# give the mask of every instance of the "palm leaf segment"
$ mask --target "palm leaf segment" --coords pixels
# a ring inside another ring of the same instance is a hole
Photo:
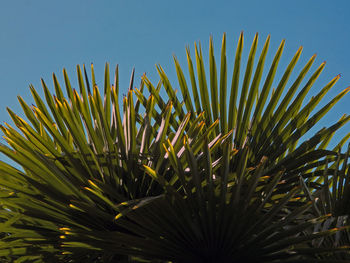
[[[0,162],[3,212],[2,216],[4,236],[2,240],[0,254],[3,258],[33,261],[112,262],[122,255],[131,255],[154,259],[186,262],[206,259],[210,262],[219,257],[223,260],[240,260],[251,255],[251,248],[257,248],[257,254],[250,259],[262,262],[279,262],[280,257],[295,262],[312,262],[309,255],[319,255],[323,249],[307,248],[308,241],[332,234],[336,230],[328,230],[306,236],[301,233],[313,225],[327,220],[329,216],[315,215],[310,218],[313,199],[309,203],[305,196],[306,190],[300,189],[300,177],[308,184],[319,185],[320,172],[328,169],[326,164],[318,165],[319,159],[325,157],[327,164],[337,161],[336,153],[324,150],[330,138],[350,118],[345,116],[332,126],[321,130],[307,141],[298,145],[298,141],[348,90],[343,91],[320,110],[310,117],[310,113],[339,77],[335,78],[303,107],[303,100],[325,65],[319,67],[293,101],[291,100],[316,57],[311,58],[287,92],[287,96],[280,98],[301,52],[301,48],[294,56],[267,105],[267,100],[284,44],[280,45],[261,90],[259,88],[269,43],[268,37],[253,75],[253,69],[258,37],[254,39],[248,60],[241,91],[239,87],[243,34],[239,38],[230,93],[227,97],[226,39],[224,34],[221,56],[219,85],[212,43],[210,41],[210,90],[206,81],[202,51],[196,47],[197,82],[191,57],[187,49],[188,64],[192,90],[192,99],[183,72],[175,57],[175,63],[182,95],[182,100],[177,96],[162,68],[158,66],[161,81],[155,88],[145,76],[139,89],[133,89],[133,75],[128,94],[123,100],[121,112],[119,105],[118,70],[116,74],[114,85],[110,84],[108,64],[105,73],[104,100],[99,93],[92,68],[92,83],[88,82],[85,67],[83,75],[78,66],[79,93],[72,88],[65,70],[64,76],[68,99],[66,99],[55,76],[54,81],[56,95],[52,96],[43,81],[47,107],[34,88],[30,88],[37,105],[31,108],[19,97],[28,122],[8,110],[20,133],[9,125],[2,128],[10,147],[1,144],[0,150],[23,167],[19,170],[5,163]],[[163,85],[169,97],[168,103],[159,94]],[[151,93],[150,98],[143,96],[144,82]],[[197,250],[200,246],[208,248],[204,254]],[[133,91],[139,99],[133,104]],[[139,106],[144,108],[143,117]]]

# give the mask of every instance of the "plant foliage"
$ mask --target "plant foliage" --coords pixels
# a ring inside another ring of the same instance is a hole
[[[228,81],[226,50],[226,35],[223,35],[219,67],[216,65],[213,40],[209,41],[209,72],[206,72],[201,46],[196,44],[194,60],[186,48],[188,72],[184,71],[175,56],[174,60],[178,81],[173,85],[161,66],[156,66],[161,81],[155,86],[144,74],[139,89],[135,88],[133,71],[127,95],[119,98],[119,73],[116,67],[114,84],[111,84],[109,65],[105,68],[104,87],[102,96],[96,84],[93,65],[90,78],[86,69],[77,66],[78,90],[72,88],[67,72],[63,71],[66,97],[55,75],[53,74],[54,96],[42,79],[44,98],[32,87],[30,89],[36,104],[30,107],[20,96],[19,100],[25,115],[25,119],[7,109],[16,127],[6,124],[1,127],[8,145],[0,144],[0,151],[18,164],[20,169],[0,160],[1,212],[1,227],[0,256],[1,262],[241,262],[349,262],[349,203],[350,193],[348,157],[350,151],[340,152],[350,133],[341,139],[334,149],[326,149],[335,132],[350,120],[347,115],[305,139],[305,135],[349,90],[343,90],[322,107],[317,106],[340,77],[335,77],[306,103],[304,99],[324,68],[324,62],[305,80],[315,60],[313,55],[297,74],[295,80],[290,79],[303,50],[299,48],[279,79],[275,77],[285,42],[281,42],[268,69],[264,72],[270,40],[268,35],[256,62],[258,35],[254,37],[244,71],[242,57],[244,39],[241,33],[236,49],[232,78]],[[181,92],[175,93],[178,86]]]

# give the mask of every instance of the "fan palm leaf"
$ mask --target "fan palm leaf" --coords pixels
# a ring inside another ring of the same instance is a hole
[[[243,33],[239,37],[234,63],[233,75],[231,81],[231,90],[227,84],[226,37],[224,33],[221,50],[220,73],[215,64],[213,41],[211,37],[209,51],[209,71],[210,81],[207,83],[203,57],[200,45],[195,45],[195,58],[197,70],[197,78],[196,78],[189,48],[186,49],[191,87],[192,97],[183,71],[178,60],[174,57],[175,66],[178,78],[176,85],[180,87],[181,93],[177,95],[162,67],[158,64],[157,69],[163,86],[170,100],[175,101],[174,108],[177,115],[181,118],[185,113],[184,107],[192,113],[191,120],[195,119],[195,115],[204,111],[207,127],[219,118],[220,124],[213,135],[224,134],[231,130],[234,131],[234,147],[240,150],[248,141],[254,150],[249,159],[253,162],[259,162],[262,156],[266,156],[277,149],[283,151],[277,155],[282,156],[293,150],[292,146],[324,116],[336,102],[340,100],[350,89],[344,90],[320,110],[310,116],[310,113],[314,110],[321,100],[339,79],[340,75],[336,76],[315,96],[304,106],[303,101],[325,66],[323,62],[310,77],[300,92],[296,93],[298,89],[315,60],[315,55],[311,57],[290,87],[286,88],[291,75],[301,55],[302,47],[298,50],[290,62],[276,88],[271,95],[271,87],[275,81],[275,75],[286,41],[282,41],[276,53],[260,91],[259,87],[262,79],[266,56],[269,48],[270,36],[266,39],[254,71],[255,56],[257,52],[258,34],[254,39],[250,51],[245,71],[241,74],[243,45]],[[164,98],[157,98],[156,102],[161,110],[165,107]],[[154,87],[145,75],[145,83],[151,93],[154,91]],[[170,122],[176,130],[178,123]],[[288,144],[280,148],[289,138]],[[240,89],[239,81],[243,81]],[[286,91],[286,96],[280,96]],[[143,94],[137,93],[139,98]],[[220,81],[216,75],[220,75]],[[267,101],[269,94],[271,98]],[[239,79],[244,75],[243,80]]]
[[[57,96],[51,94],[44,81],[42,83],[46,100],[46,105],[32,86],[31,91],[37,105],[30,108],[19,96],[20,102],[28,121],[24,120],[9,109],[9,113],[17,129],[8,124],[1,127],[9,146],[0,145],[0,151],[21,166],[22,170],[0,161],[1,180],[4,196],[1,202],[4,210],[1,217],[5,224],[2,231],[6,233],[1,246],[2,256],[34,254],[33,260],[44,257],[47,251],[60,251],[61,228],[68,227],[89,230],[112,230],[116,227],[113,220],[118,210],[118,204],[131,200],[149,196],[155,196],[163,193],[162,187],[144,171],[143,165],[148,165],[169,179],[173,176],[167,170],[168,165],[164,158],[163,143],[171,139],[177,152],[185,129],[188,125],[189,114],[182,120],[175,134],[168,129],[173,102],[168,103],[160,118],[155,120],[152,115],[155,106],[153,94],[145,102],[145,110],[141,118],[140,102],[133,103],[133,73],[127,97],[123,97],[123,111],[119,107],[119,99],[116,88],[118,84],[117,77],[114,85],[105,84],[105,92],[103,101],[96,85],[91,89],[88,80],[84,83],[79,65],[77,68],[80,93],[71,88],[68,76],[64,70],[68,101],[64,95],[54,74],[54,83]],[[202,135],[206,133],[201,123],[204,118],[199,116],[188,129],[195,131],[187,134],[199,148],[204,142]],[[74,254],[93,262],[99,257],[82,253]],[[109,82],[109,70],[106,64],[105,82]],[[60,262],[67,257],[60,255],[55,260]],[[49,233],[46,242],[43,236]],[[35,239],[38,235],[37,246]],[[14,234],[15,229],[20,230]]]

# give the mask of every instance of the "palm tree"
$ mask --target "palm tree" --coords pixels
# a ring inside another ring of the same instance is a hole
[[[303,103],[306,95],[324,68],[323,62],[311,76],[302,89],[298,89],[314,62],[315,56],[311,57],[290,86],[289,79],[302,51],[298,50],[287,67],[275,90],[271,90],[285,41],[280,44],[264,81],[260,85],[270,40],[269,36],[263,47],[255,69],[254,64],[258,43],[258,34],[253,40],[241,86],[241,60],[244,40],[242,33],[238,41],[230,89],[227,84],[226,35],[223,36],[219,71],[216,65],[212,38],[209,50],[209,86],[207,82],[201,46],[195,46],[196,76],[189,49],[187,51],[189,85],[178,60],[174,58],[181,94],[177,94],[161,66],[156,66],[161,80],[155,87],[144,75],[139,89],[135,88],[133,72],[127,96],[119,99],[118,66],[115,73],[115,82],[111,85],[108,63],[105,70],[103,99],[95,82],[93,65],[90,82],[86,69],[77,67],[79,92],[72,88],[67,73],[63,71],[67,96],[65,97],[55,75],[53,79],[56,94],[52,95],[44,82],[45,103],[32,86],[31,91],[37,105],[30,107],[19,97],[27,121],[7,109],[17,129],[8,124],[1,128],[9,145],[0,145],[0,151],[20,165],[20,169],[0,161],[1,207],[2,236],[0,246],[0,258],[5,262],[125,262],[345,262],[349,259],[348,204],[349,197],[348,164],[348,152],[343,153],[339,150],[350,135],[345,136],[333,150],[326,149],[332,136],[350,117],[345,115],[337,122],[304,140],[304,136],[349,90],[341,92],[314,114],[314,109],[339,78],[335,77],[307,103]],[[150,96],[146,97],[144,87],[148,89]],[[163,87],[168,98],[161,92]]]

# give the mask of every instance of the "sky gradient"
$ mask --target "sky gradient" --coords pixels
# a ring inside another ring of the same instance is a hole
[[[155,64],[161,64],[172,80],[176,79],[172,56],[176,54],[182,66],[187,67],[185,59],[185,47],[189,46],[193,50],[195,40],[201,42],[204,54],[207,54],[209,37],[213,36],[218,60],[222,34],[227,32],[227,57],[231,64],[240,32],[245,31],[245,46],[244,53],[246,57],[254,35],[257,31],[260,38],[258,52],[260,52],[267,35],[271,33],[271,43],[267,61],[268,67],[281,40],[286,39],[285,51],[281,60],[281,68],[285,67],[301,44],[304,48],[297,70],[301,68],[312,55],[316,53],[317,58],[310,72],[324,61],[328,62],[324,71],[311,90],[311,95],[315,95],[327,82],[341,72],[342,77],[326,98],[325,102],[350,85],[350,36],[348,12],[350,8],[350,2],[346,0],[329,1],[323,0],[295,0],[291,1],[277,0],[214,1],[180,0],[175,1],[153,0],[80,0],[68,1],[26,0],[1,1],[0,19],[0,123],[11,122],[5,107],[9,107],[17,113],[22,114],[16,95],[20,95],[29,103],[33,103],[28,86],[32,84],[41,92],[40,78],[44,79],[53,92],[52,72],[56,72],[62,82],[62,69],[66,68],[76,88],[75,68],[77,64],[95,64],[97,83],[102,86],[104,65],[108,61],[112,69],[119,63],[121,83],[121,92],[126,92],[132,68],[136,67],[136,83],[140,82],[140,77],[145,71],[153,82],[158,80],[156,73]],[[340,118],[342,114],[350,114],[349,105],[350,93],[334,108],[321,124],[328,125]],[[348,125],[339,133],[340,137],[349,131]],[[232,74],[231,67],[228,75],[229,81]],[[278,80],[282,75],[276,75]]]

